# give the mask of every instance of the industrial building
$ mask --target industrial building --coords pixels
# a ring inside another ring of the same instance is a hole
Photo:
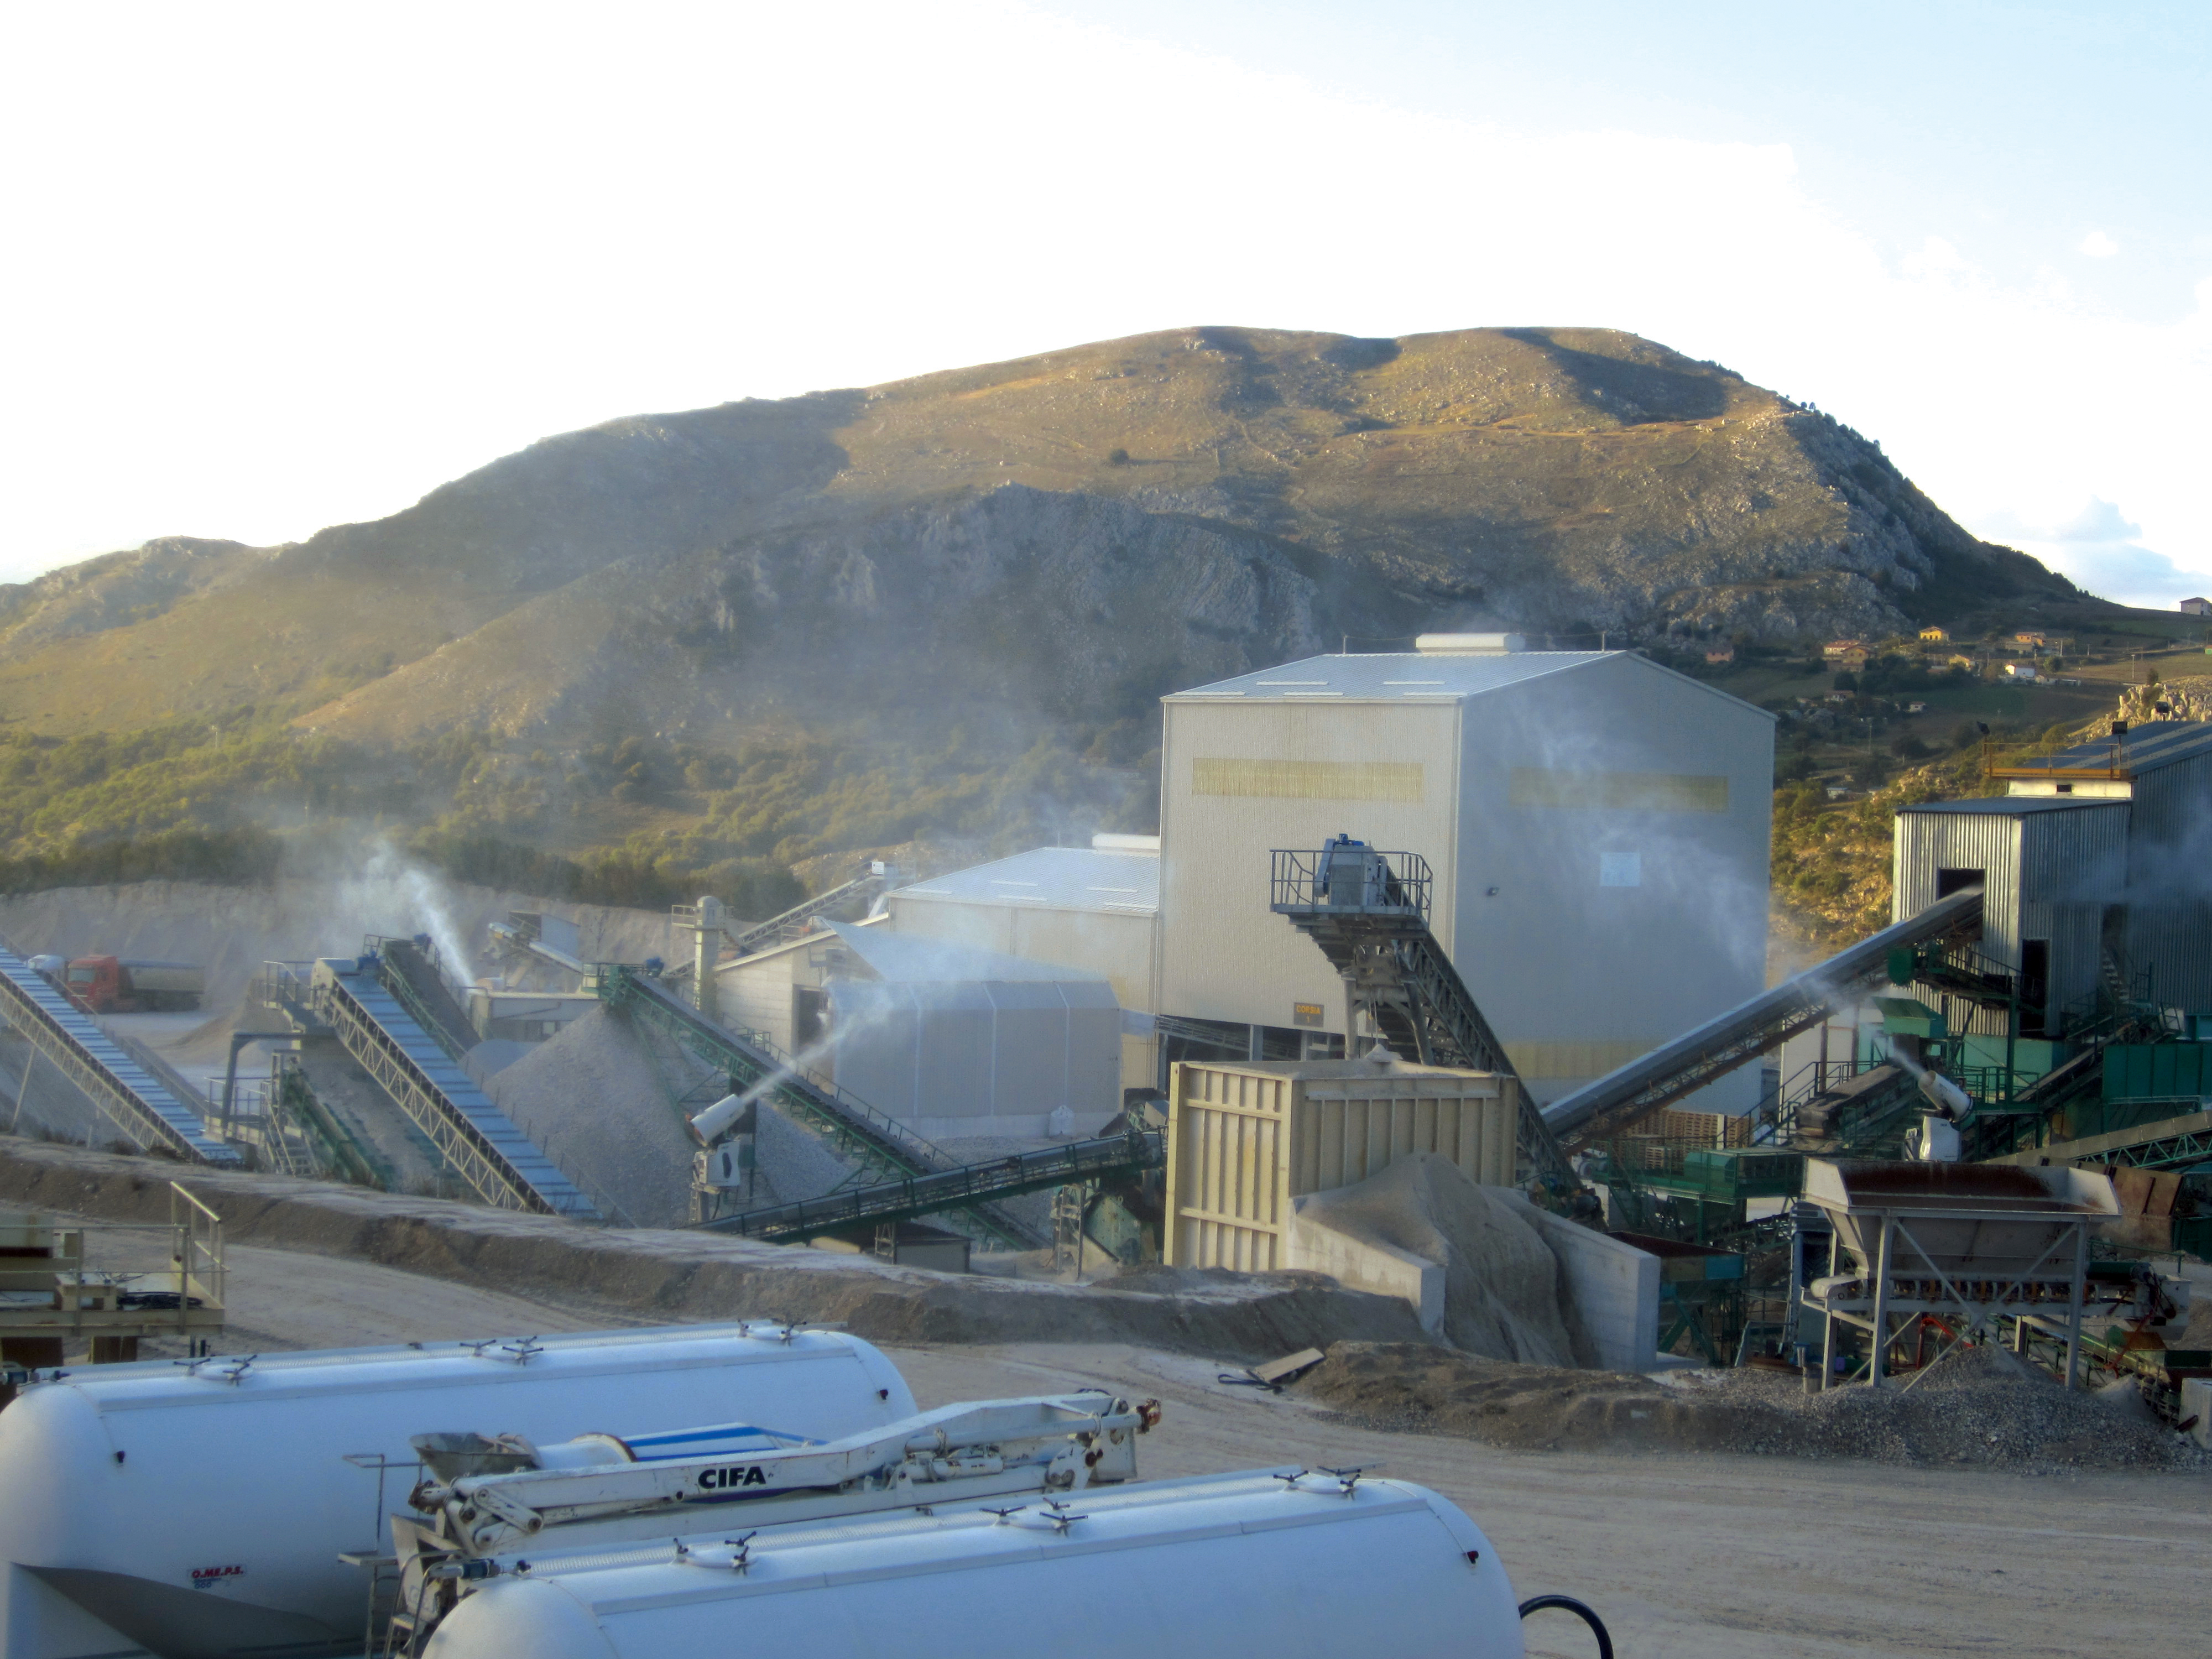
[[[1164,698],[1158,1005],[1173,1054],[1285,1060],[1343,1053],[1346,1020],[1343,989],[1322,955],[1267,908],[1270,850],[1318,847],[1338,833],[1425,858],[1436,878],[1431,923],[1535,1100],[1548,1101],[1753,996],[1764,986],[1774,717],[1631,652],[1525,652],[1509,636],[1429,636],[1417,653],[1316,657]],[[1722,1080],[1689,1103],[1700,1109],[1749,1109],[1759,1087],[1756,1070]]]
[[[2106,962],[2140,984],[2145,1000],[2192,1012],[2212,1011],[2212,886],[2203,875],[2212,817],[2212,724],[2166,720],[2134,726],[2117,721],[2111,735],[2033,762],[1995,769],[2008,793],[1996,800],[1936,803],[1900,812],[1897,825],[1894,914],[1902,918],[1947,892],[1980,881],[1985,890],[1984,952],[2021,975],[2023,1016],[2055,1032],[2060,1014],[2094,990]]]

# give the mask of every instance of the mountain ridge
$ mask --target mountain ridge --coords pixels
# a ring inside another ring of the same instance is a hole
[[[858,388],[617,420],[547,439],[441,487],[404,512],[272,550],[172,538],[0,591],[0,716],[34,732],[119,728],[166,714],[282,706],[310,729],[383,744],[474,726],[510,739],[624,723],[658,733],[751,730],[888,706],[1001,707],[1052,718],[1138,718],[1161,691],[1323,649],[1345,635],[1395,638],[1429,628],[1492,624],[1553,635],[1737,635],[1778,645],[1971,617],[1979,607],[2081,602],[2064,580],[1957,526],[1863,437],[1722,368],[1613,330],[1483,329],[1389,339],[1211,326],[1172,330]]]

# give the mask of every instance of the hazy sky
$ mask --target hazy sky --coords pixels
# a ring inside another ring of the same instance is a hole
[[[1076,0],[885,6],[386,3],[15,6],[0,15],[0,222],[9,236],[0,580],[170,532],[271,543],[400,508],[431,487],[541,436],[620,415],[872,381],[1159,327],[1230,323],[1390,335],[1485,325],[1580,324],[1630,329],[1735,369],[1858,426],[1970,527],[2031,550],[2106,596],[2157,605],[2212,589],[2212,533],[2200,501],[2212,432],[2212,217],[2206,111],[2212,6],[1943,4],[1316,3]]]

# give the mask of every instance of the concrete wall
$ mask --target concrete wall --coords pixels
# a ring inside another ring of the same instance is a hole
[[[1606,1370],[1646,1372],[1656,1365],[1662,1264],[1657,1258],[1602,1233],[1541,1210],[1516,1193],[1516,1199],[1559,1264],[1565,1294],[1562,1313],[1575,1344],[1578,1363]]]
[[[1293,1200],[1293,1212],[1285,1231],[1284,1267],[1326,1273],[1346,1287],[1401,1298],[1414,1307],[1422,1329],[1433,1336],[1441,1329],[1446,1306],[1447,1269],[1413,1253],[1378,1242],[1361,1241],[1303,1214],[1310,1194]]]

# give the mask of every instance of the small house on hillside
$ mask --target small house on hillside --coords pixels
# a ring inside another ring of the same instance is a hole
[[[2008,680],[2020,682],[2033,682],[2039,679],[2039,672],[2033,664],[2009,662],[2002,665],[2002,676]]]
[[[1918,637],[1923,641],[1933,643],[1948,643],[1951,638],[1948,630],[1939,626],[1929,626],[1919,630]]]
[[[1733,644],[1723,644],[1708,649],[1705,653],[1705,659],[1709,665],[1732,665],[1736,660],[1736,649]]]
[[[2012,641],[2017,646],[2041,647],[2047,643],[2046,635],[2040,631],[2025,630],[2012,635]]]
[[[1864,666],[1869,659],[1869,649],[1863,642],[1854,640],[1841,640],[1829,642],[1823,647],[1822,654],[1825,662],[1832,667],[1855,670]]]
[[[2181,613],[2196,616],[2212,615],[2212,600],[2203,597],[2192,597],[2179,600],[2179,608]]]

